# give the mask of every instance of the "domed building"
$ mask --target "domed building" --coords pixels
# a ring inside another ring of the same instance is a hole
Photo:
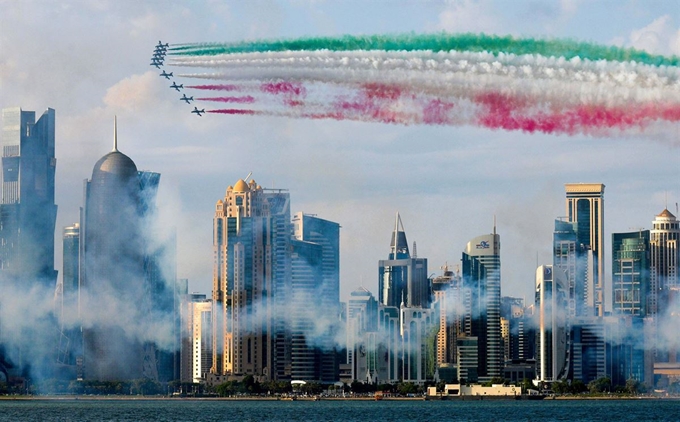
[[[114,149],[98,160],[93,169],[91,179],[84,182],[84,206],[81,217],[80,299],[79,314],[83,327],[82,355],[83,361],[78,375],[84,379],[107,380],[120,380],[158,377],[154,350],[137,330],[154,310],[157,291],[154,276],[149,273],[159,274],[157,261],[146,250],[143,226],[144,215],[154,199],[160,175],[156,173],[139,172],[133,160],[118,150],[116,130],[114,126]]]

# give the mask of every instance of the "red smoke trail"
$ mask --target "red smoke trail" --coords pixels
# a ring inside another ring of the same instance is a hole
[[[526,99],[511,96],[498,93],[489,93],[478,96],[474,101],[482,107],[483,111],[477,116],[477,123],[484,127],[495,129],[520,130],[525,132],[562,133],[572,135],[576,133],[587,133],[592,130],[603,129],[617,129],[622,130],[636,126],[643,127],[655,120],[680,121],[680,105],[650,104],[627,108],[623,107],[609,107],[601,105],[577,105],[563,110],[551,111],[537,110],[529,106]]]
[[[454,107],[453,103],[446,102],[440,99],[433,99],[426,103],[423,109],[423,123],[428,124],[442,125],[451,124],[449,114]]]
[[[291,82],[269,82],[261,84],[261,91],[271,94],[278,95],[283,94],[300,96],[304,96],[306,93],[306,89],[301,83]]]
[[[230,103],[250,104],[255,102],[255,98],[251,96],[242,96],[240,97],[215,97],[197,98],[197,100],[202,101],[214,101]]]
[[[236,85],[230,84],[222,84],[218,85],[201,85],[187,86],[187,88],[195,89],[208,90],[214,90],[235,91],[240,90],[240,87]]]
[[[206,112],[211,113],[223,114],[236,115],[262,115],[267,114],[267,113],[254,110],[244,109],[218,109],[216,110],[209,110]]]

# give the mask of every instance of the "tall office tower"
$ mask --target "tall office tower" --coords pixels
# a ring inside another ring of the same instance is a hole
[[[248,183],[240,179],[234,186],[228,186],[225,197],[217,202],[214,223],[213,321],[214,343],[212,373],[218,375],[252,375],[261,379],[284,379],[290,376],[290,344],[284,318],[276,317],[276,309],[285,309],[290,289],[290,244],[291,238],[289,194],[283,190],[266,191],[253,180]]]
[[[399,214],[397,213],[390,246],[390,252],[388,260],[379,260],[379,302],[386,306],[399,307],[403,301],[407,307],[429,307],[431,301],[430,290],[427,268],[427,259],[411,257],[402,223]]]
[[[2,109],[2,196],[0,204],[0,275],[7,281],[12,280],[27,286],[38,281],[45,287],[53,289],[56,283],[57,272],[54,268],[54,238],[57,209],[55,202],[55,111],[48,108],[36,122],[34,111],[24,111],[17,107]]]
[[[350,299],[347,304],[347,326],[346,330],[347,338],[347,364],[350,365],[352,379],[365,382],[372,378],[372,369],[370,365],[369,352],[373,352],[372,344],[370,344],[370,333],[376,333],[378,326],[378,303],[370,292],[364,288],[361,287],[350,293]]]
[[[669,290],[680,286],[679,269],[680,271],[680,223],[677,218],[665,208],[653,221],[653,227],[650,234],[650,250],[651,254],[650,271],[650,297],[648,313],[652,315],[664,315],[667,311]]]
[[[291,261],[291,285],[290,298],[287,310],[290,323],[289,327],[291,339],[291,379],[306,381],[321,381],[321,356],[326,340],[323,335],[317,336],[316,324],[319,320],[323,320],[328,315],[320,315],[324,308],[320,306],[322,279],[322,246],[316,243],[293,239],[291,243],[292,252]]]
[[[148,192],[134,162],[117,148],[117,128],[114,121],[114,148],[94,165],[91,179],[84,182],[84,207],[81,214],[80,233],[81,253],[80,270],[81,284],[79,314],[83,324],[83,370],[85,379],[110,380],[145,378],[158,379],[155,347],[138,336],[130,334],[130,327],[124,326],[129,321],[145,323],[151,318],[159,317],[155,302],[162,302],[154,286],[150,286],[149,259],[143,227],[143,221],[149,205],[146,198]],[[102,312],[111,312],[107,317],[102,317]]]
[[[604,316],[605,303],[604,250],[604,191],[605,185],[597,183],[571,183],[565,184],[566,198],[566,209],[568,222],[576,223],[575,228],[577,239],[577,245],[583,245],[587,250],[588,264],[587,271],[588,277],[584,284],[585,290],[592,293],[592,299],[587,299],[592,305],[592,309],[585,309],[585,315]]]
[[[500,245],[500,238],[494,226],[494,233],[477,237],[470,241],[462,255],[462,282],[468,296],[465,301],[466,305],[465,330],[468,337],[476,337],[479,355],[478,364],[478,378],[483,381],[488,381],[495,377],[500,377],[502,373],[502,367],[503,351],[501,347],[500,308],[501,293],[500,284],[501,278]]]
[[[169,228],[166,236],[158,236],[167,238],[145,243],[144,256],[144,265],[145,283],[153,302],[153,311],[169,319],[174,318],[179,310],[176,303],[176,239],[174,228]],[[138,176],[140,189],[139,206],[142,225],[146,226],[153,224],[150,220],[154,219],[156,208],[156,199],[160,181],[160,173],[148,171],[138,171]],[[178,378],[179,370],[176,364],[178,343],[173,351],[167,350],[155,350],[158,381],[167,382]],[[177,338],[178,332],[173,332],[173,338]]]
[[[592,284],[587,285],[587,277],[588,259],[593,256],[584,245],[579,243],[577,232],[577,224],[557,219],[555,222],[553,238],[553,266],[560,269],[565,273],[566,277],[569,294],[568,299],[568,310],[570,318],[589,314],[588,310],[592,310],[594,305],[588,301],[593,299],[593,293],[588,291],[589,285],[592,289]]]
[[[340,224],[322,219],[315,216],[298,212],[293,217],[293,235],[296,240],[312,243],[319,246],[321,255],[317,265],[320,272],[320,277],[316,279],[310,291],[314,295],[309,302],[303,305],[307,312],[314,308],[317,323],[323,321],[324,331],[315,336],[314,344],[317,350],[318,379],[324,382],[334,382],[338,380],[339,374],[339,364],[338,353],[333,340],[338,330],[337,324],[340,313],[340,302],[339,298],[340,284],[339,272],[340,252],[339,240],[340,232]],[[293,272],[293,285],[292,292],[295,296],[296,278]],[[293,355],[293,367],[295,367],[295,356]],[[298,379],[293,375],[293,379]]]
[[[650,230],[641,230],[634,232],[612,234],[612,306],[614,314],[644,317],[647,313],[648,298],[650,290]]]
[[[537,267],[536,276],[536,288],[535,303],[538,315],[537,346],[537,380],[542,381],[555,381],[559,379],[564,379],[567,375],[567,343],[568,321],[567,305],[568,291],[564,273],[558,269],[554,272],[551,264]]]

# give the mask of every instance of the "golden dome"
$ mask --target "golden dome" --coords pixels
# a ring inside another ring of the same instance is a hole
[[[233,191],[236,192],[246,192],[250,191],[250,190],[247,183],[242,179],[239,179],[234,186]]]

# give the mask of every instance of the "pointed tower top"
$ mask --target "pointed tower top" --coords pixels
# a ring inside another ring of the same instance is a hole
[[[118,116],[114,115],[114,143],[112,152],[118,152],[117,145],[117,117]]]
[[[408,246],[404,230],[398,211],[396,214],[394,231],[393,232],[390,247],[390,253],[391,259],[397,259],[406,258],[410,257]]]

